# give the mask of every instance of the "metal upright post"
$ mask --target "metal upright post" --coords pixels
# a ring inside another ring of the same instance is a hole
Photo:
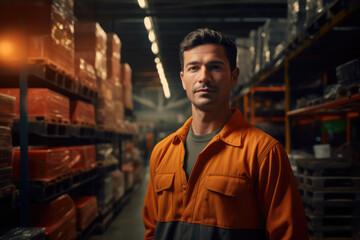
[[[27,107],[28,69],[27,56],[28,56],[27,41],[28,37],[27,36],[26,21],[25,17],[22,17],[21,22],[22,33],[23,35],[22,39],[23,51],[21,59],[21,63],[19,75],[20,97],[20,161],[20,190],[21,216],[20,223],[22,227],[28,227],[29,225],[29,186],[29,178],[28,155],[28,130]]]

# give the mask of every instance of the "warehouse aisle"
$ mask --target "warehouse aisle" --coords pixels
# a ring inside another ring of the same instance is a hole
[[[111,224],[107,230],[101,235],[95,235],[91,236],[89,240],[110,240],[114,239],[135,240],[140,240],[144,238],[145,230],[143,225],[142,216],[142,208],[145,195],[149,179],[149,172],[147,168],[145,179],[141,185],[136,191],[130,200],[122,210],[117,217]]]

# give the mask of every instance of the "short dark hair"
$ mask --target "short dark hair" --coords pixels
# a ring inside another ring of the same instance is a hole
[[[236,66],[237,49],[232,39],[225,35],[220,32],[206,28],[200,28],[188,34],[183,40],[180,44],[180,49],[179,53],[181,68],[183,71],[184,67],[184,52],[197,46],[207,44],[215,44],[224,46],[226,55],[229,61],[231,72]]]

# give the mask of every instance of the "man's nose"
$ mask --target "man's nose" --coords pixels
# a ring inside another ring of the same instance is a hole
[[[205,81],[205,83],[210,81],[210,74],[208,68],[205,66],[201,66],[200,71],[199,81],[200,83],[204,83]]]

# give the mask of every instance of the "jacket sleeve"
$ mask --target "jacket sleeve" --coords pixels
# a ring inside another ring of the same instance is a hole
[[[265,217],[267,234],[269,239],[283,240],[287,239],[296,240],[304,240],[309,239],[308,233],[307,222],[300,194],[286,153],[282,146],[278,142],[260,162],[258,189],[257,195],[258,203]]]
[[[157,198],[157,194],[155,190],[155,186],[154,182],[156,153],[155,148],[150,159],[150,177],[146,194],[143,207],[143,220],[145,228],[145,235],[144,239],[147,240],[153,239],[154,237],[155,230],[157,221],[157,216],[158,208],[157,204],[158,202]]]

